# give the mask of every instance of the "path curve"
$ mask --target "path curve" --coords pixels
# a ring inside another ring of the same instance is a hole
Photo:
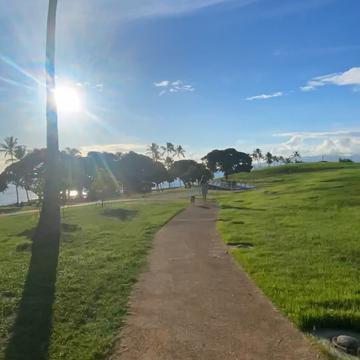
[[[191,206],[177,216],[158,232],[155,238],[154,247],[150,255],[148,269],[142,274],[130,300],[129,316],[111,360],[185,360],[189,359],[218,360],[222,359],[261,360],[268,359],[301,360],[320,359],[320,355],[314,350],[308,339],[280,314],[254,285],[226,251],[226,247],[217,234],[215,224],[217,213],[217,206],[209,204],[203,205]]]

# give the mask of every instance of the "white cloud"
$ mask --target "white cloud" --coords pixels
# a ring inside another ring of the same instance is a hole
[[[156,82],[155,81],[154,86],[157,87],[167,87],[170,83],[170,81],[166,80],[162,80],[164,81]]]
[[[145,153],[146,151],[146,147],[148,147],[144,144],[126,143],[122,143],[124,144],[98,144],[79,147],[82,154],[86,155],[87,153],[91,151],[104,152],[116,153],[117,152],[125,152],[134,151],[140,153]]]
[[[122,11],[119,11],[118,17],[121,16],[130,20],[147,17],[168,16],[180,15],[189,13],[213,6],[234,2],[234,0],[180,0],[176,1],[172,0],[130,0],[132,1],[123,2]],[[237,0],[238,6],[245,6],[254,2],[257,0]],[[114,4],[119,2],[116,0],[108,0]],[[111,14],[112,16],[116,16],[115,14]]]
[[[195,92],[195,88],[190,84],[185,84],[183,81],[179,80],[173,81],[167,80],[163,80],[161,81],[153,83],[155,87],[159,87],[162,88],[161,93],[160,91],[159,96],[165,95],[167,93],[191,92]]]
[[[273,145],[273,152],[285,155],[291,154],[294,151],[300,151],[301,154],[308,156],[323,155],[327,155],[350,156],[356,154],[360,154],[360,131],[352,131],[342,130],[344,131],[314,132],[294,132],[274,134],[277,137],[284,137],[289,139],[281,143]]]
[[[285,94],[282,92],[276,92],[272,94],[265,94],[259,95],[248,97],[246,99],[247,101],[260,100],[264,100],[282,96]]]
[[[316,77],[308,81],[306,85],[299,88],[303,91],[310,91],[314,90],[319,87],[322,87],[328,85],[336,85],[340,86],[351,85],[360,85],[360,67],[354,67],[342,73],[335,73],[322,76]]]

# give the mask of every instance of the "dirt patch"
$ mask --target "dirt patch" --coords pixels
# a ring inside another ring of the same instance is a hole
[[[102,215],[105,216],[109,217],[116,218],[122,221],[129,220],[130,220],[135,217],[136,213],[137,215],[137,210],[133,210],[118,208],[114,208],[116,209],[104,209]]]

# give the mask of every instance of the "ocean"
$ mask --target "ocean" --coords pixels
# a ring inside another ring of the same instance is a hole
[[[7,189],[4,193],[0,193],[0,205],[8,205],[15,204],[16,202],[16,193],[15,186],[9,186],[8,191]],[[26,193],[24,189],[23,188],[19,188],[19,201],[22,202],[26,202],[27,200]],[[30,192],[29,195],[30,199],[37,199],[36,195]]]

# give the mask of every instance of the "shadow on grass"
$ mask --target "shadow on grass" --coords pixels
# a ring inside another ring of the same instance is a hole
[[[61,226],[61,230],[66,233],[75,232],[81,230],[81,228],[80,226],[76,224],[62,223]],[[16,235],[18,236],[22,236],[32,240],[35,235],[36,231],[36,227],[28,229]]]
[[[49,239],[44,239],[33,241],[31,258],[22,296],[18,309],[15,323],[12,329],[12,333],[8,343],[5,355],[5,360],[44,360],[48,359],[48,350],[52,329],[52,321],[53,305],[55,297],[55,287],[58,261],[59,251],[59,240],[60,236],[56,235]]]
[[[111,209],[104,209],[102,213],[103,216],[112,217],[112,218],[116,218],[123,221],[128,220],[132,220],[130,219],[134,218],[138,211],[137,210],[133,210],[118,208],[113,209],[109,208]]]
[[[7,214],[17,212],[18,212],[22,209],[19,207],[15,207],[16,206],[12,207],[4,207],[0,208],[0,214]]]
[[[254,211],[266,211],[266,209],[260,208],[253,208],[242,206],[236,206],[225,204],[220,206],[224,209],[245,210]]]
[[[314,328],[319,329],[343,329],[360,332],[360,317],[355,314],[347,314],[345,313],[340,316],[334,314],[330,313],[318,315],[301,316],[299,320],[299,326],[301,330],[306,331],[310,331],[314,329]]]

